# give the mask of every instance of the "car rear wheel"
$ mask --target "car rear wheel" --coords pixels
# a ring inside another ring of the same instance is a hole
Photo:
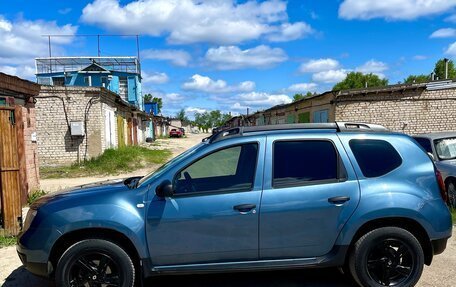
[[[351,274],[357,283],[361,286],[388,286],[405,287],[414,286],[418,281],[422,274],[424,263],[424,254],[421,246],[418,240],[409,231],[396,227],[385,227],[371,231],[360,238],[355,244],[349,259],[349,266]]]
[[[447,185],[448,201],[448,203],[449,207],[454,208],[456,208],[456,183],[454,180],[450,180]]]
[[[88,239],[76,243],[66,250],[58,262],[56,272],[56,286],[74,287],[85,286],[99,286],[107,287],[111,286],[128,287],[134,286],[135,278],[135,270],[133,262],[127,253],[119,246],[109,241],[98,239]]]

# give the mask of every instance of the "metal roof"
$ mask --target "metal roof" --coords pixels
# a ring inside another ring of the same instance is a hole
[[[429,133],[413,135],[413,137],[415,137],[428,138],[432,140],[451,137],[456,137],[456,131],[454,132],[441,132]]]

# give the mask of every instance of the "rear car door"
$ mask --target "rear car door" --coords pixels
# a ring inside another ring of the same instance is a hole
[[[263,167],[265,144],[265,137],[258,137],[247,141],[225,145],[221,142],[211,144],[205,152],[189,162],[182,162],[178,167],[163,178],[174,182],[175,196],[164,199],[154,196],[147,211],[147,240],[153,266],[176,265],[252,260],[258,260],[258,211],[262,188]]]
[[[260,212],[260,259],[310,258],[325,255],[331,251],[342,228],[356,208],[360,197],[358,182],[350,162],[336,133],[325,133],[311,132],[296,134],[291,136],[275,135],[267,137],[267,150],[265,162],[265,179]]]

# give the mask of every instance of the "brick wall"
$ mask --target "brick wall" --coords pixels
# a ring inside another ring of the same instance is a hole
[[[37,142],[32,140],[32,134],[36,132],[36,118],[35,105],[32,103],[27,103],[22,108],[22,118],[24,129],[24,144],[25,150],[26,172],[26,179],[28,187],[28,192],[39,189],[39,179],[40,181],[39,173],[38,150]]]
[[[102,112],[100,100],[101,89],[92,87],[87,88],[75,87],[57,87],[43,86],[37,100],[36,106],[38,149],[40,164],[44,166],[49,165],[57,165],[68,164],[83,160],[101,154],[103,150],[102,145],[102,139],[104,119]],[[87,119],[87,134],[83,137],[79,137],[71,136],[70,131],[68,126],[71,121],[78,121],[83,122]]]
[[[337,97],[335,105],[335,117],[336,121],[355,121],[373,123],[383,125],[391,130],[413,134],[444,131],[452,131],[456,130],[456,89],[453,88],[434,91],[429,91],[422,88],[411,89],[400,92],[371,93],[355,95],[346,95]]]

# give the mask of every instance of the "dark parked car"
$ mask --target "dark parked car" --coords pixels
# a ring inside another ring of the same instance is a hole
[[[183,136],[183,132],[179,129],[171,129],[169,133],[169,137],[178,137],[178,138]]]
[[[48,195],[36,201],[30,208],[17,244],[17,253],[27,269],[37,275],[54,277],[57,286],[131,286],[145,276],[173,274],[185,274],[316,267],[345,267],[360,286],[414,286],[420,278],[424,264],[430,265],[434,256],[443,252],[452,233],[451,215],[442,198],[444,187],[433,163],[410,136],[389,132],[379,126],[353,123],[327,123],[245,127],[230,129],[213,135],[148,175],[124,180],[89,184],[75,189]]]
[[[433,159],[438,170],[441,173],[443,182],[444,182],[448,197],[448,203],[451,208],[456,208],[456,132],[443,132],[439,133],[422,134],[414,136],[415,139]]]

